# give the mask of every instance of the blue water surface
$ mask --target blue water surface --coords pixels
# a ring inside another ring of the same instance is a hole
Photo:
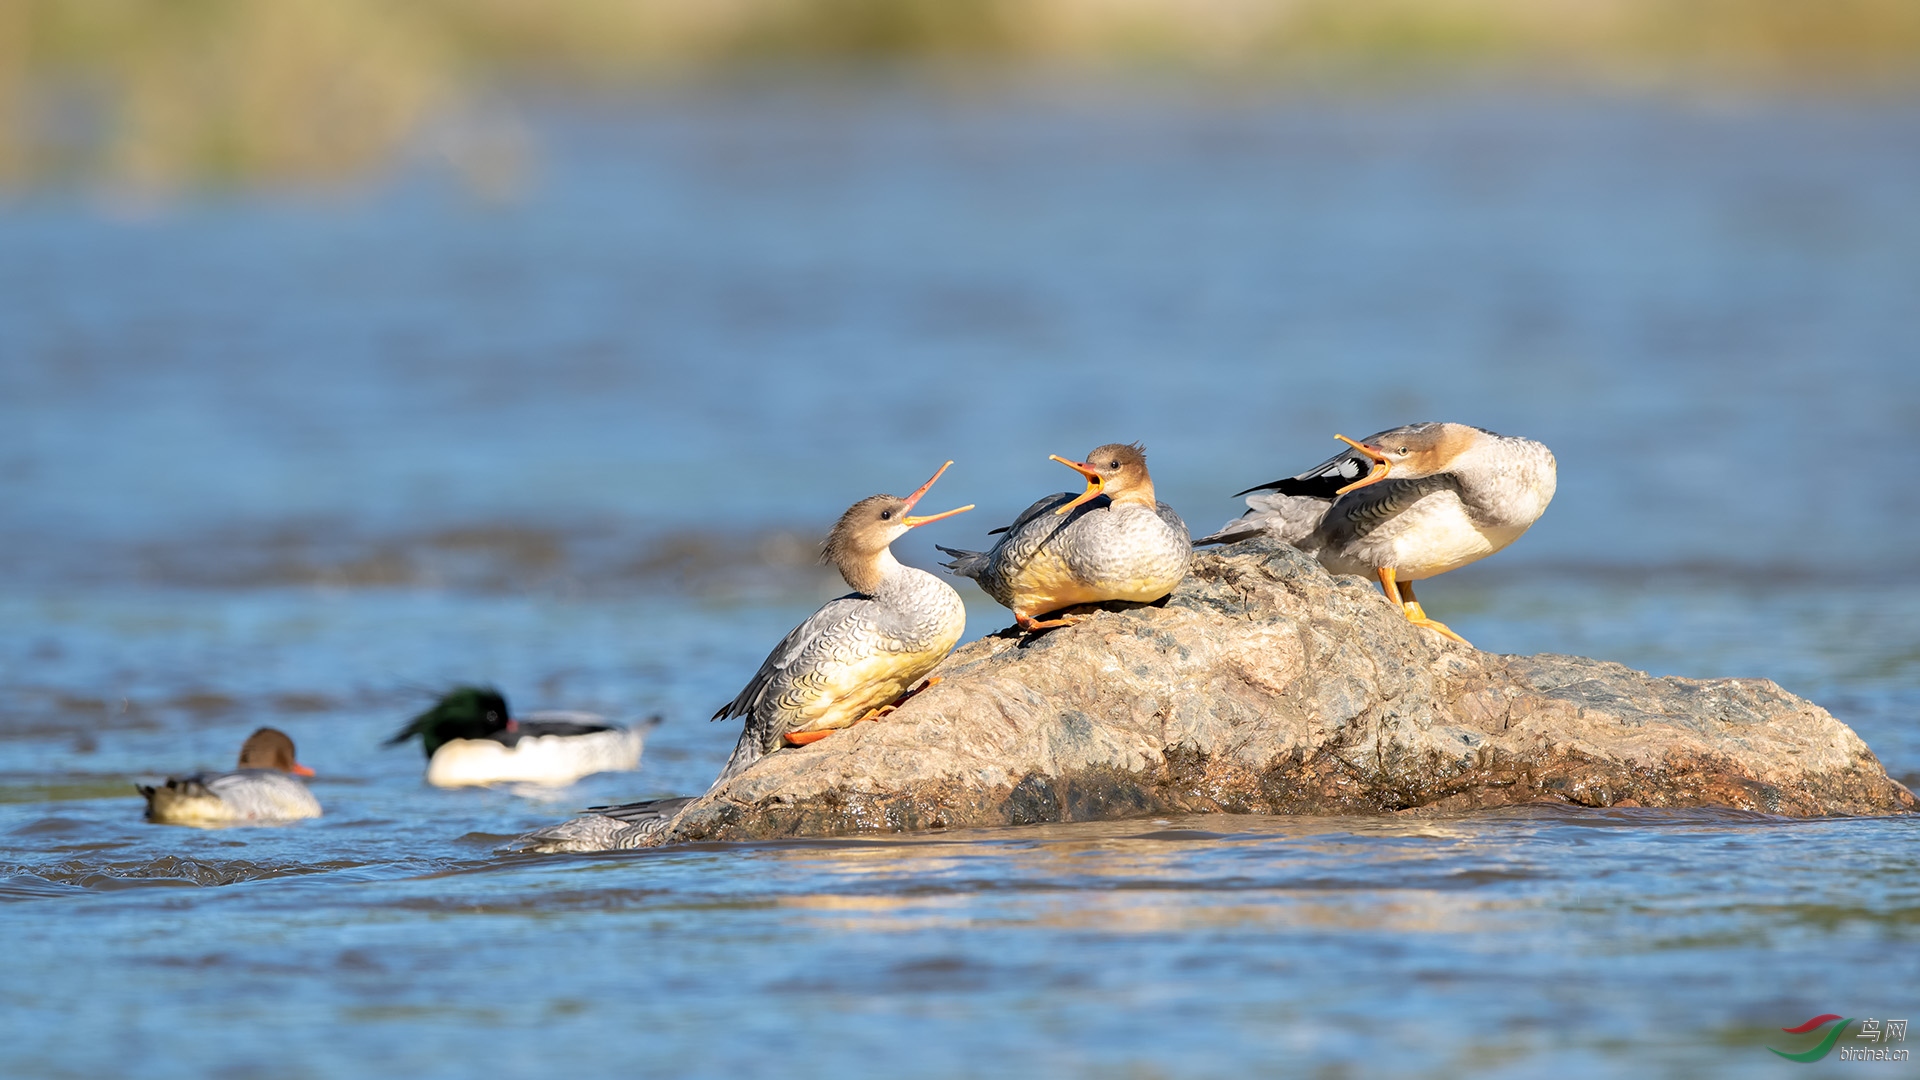
[[[1913,560],[1920,401],[1920,105],[1910,100],[1640,99],[1518,89],[1381,95],[1097,85],[956,92],[801,84],[515,106],[540,147],[526,185],[504,197],[469,191],[426,150],[353,192],[196,194],[156,205],[47,193],[0,205],[0,925],[0,1073],[10,1076],[714,1075],[1457,1076],[1822,1075],[1911,1065],[1782,1062],[1814,1039],[1780,1032],[1819,1014],[1907,1018],[1920,988],[1920,826],[1904,818],[1791,822],[1727,812],[1530,808],[1439,819],[1182,818],[565,858],[499,855],[504,840],[594,803],[701,790],[737,733],[707,721],[784,631],[841,586],[811,560],[820,533],[855,498],[911,488],[952,457],[931,502],[980,508],[897,545],[907,562],[933,564],[932,542],[966,545],[1073,476],[1045,457],[1143,439],[1161,495],[1201,529],[1238,512],[1229,492],[1299,470],[1353,437],[1413,419],[1452,418],[1546,441],[1561,462],[1558,498],[1512,550],[1421,587],[1428,609],[1489,651],[1593,654],[1664,675],[1770,677],[1852,724],[1897,777],[1920,782],[1920,583]],[[564,790],[429,790],[417,750],[379,744],[441,687],[493,680],[519,705],[662,717],[639,773],[596,776]],[[134,781],[224,764],[261,722],[293,734],[328,816],[285,828],[197,831],[142,824]],[[1006,625],[1006,613],[969,587],[969,638]]]

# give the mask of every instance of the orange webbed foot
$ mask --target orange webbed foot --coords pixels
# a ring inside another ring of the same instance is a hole
[[[834,729],[818,730],[817,731],[791,732],[784,734],[783,738],[789,745],[798,746],[807,745],[821,740],[834,733]]]
[[[1426,616],[1423,609],[1418,601],[1409,601],[1404,606],[1404,613],[1410,623],[1431,629],[1452,640],[1472,648],[1471,643],[1442,623]]]
[[[1030,631],[1070,626],[1082,622],[1092,616],[1086,615],[1063,615],[1047,620],[1037,620],[1024,613],[1015,612],[1016,624],[1021,630]]]
[[[907,701],[942,681],[940,676],[930,676],[918,686],[906,692],[889,704],[871,710],[856,721],[856,723],[878,720],[894,712]]]

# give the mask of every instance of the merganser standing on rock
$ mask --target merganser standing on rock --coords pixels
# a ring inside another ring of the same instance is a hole
[[[297,762],[293,740],[280,730],[264,727],[255,731],[242,746],[235,771],[169,778],[160,786],[137,786],[147,802],[146,818],[154,823],[197,826],[274,823],[322,816],[320,804],[298,777],[311,777],[313,770]]]
[[[743,733],[716,783],[742,771],[760,757],[783,746],[807,744],[864,719],[877,719],[949,654],[965,629],[965,607],[956,590],[933,574],[897,562],[889,545],[913,528],[970,510],[972,505],[920,518],[908,514],[951,464],[951,460],[906,499],[880,493],[857,502],[844,513],[824,543],[822,558],[836,567],[853,592],[826,604],[788,635],[773,649],[745,688],[712,719],[745,718]]]
[[[1247,498],[1248,512],[1196,544],[1228,543],[1264,533],[1316,557],[1331,573],[1377,575],[1386,596],[1413,622],[1467,645],[1464,638],[1425,614],[1410,583],[1456,569],[1499,551],[1521,536],[1542,514],[1557,490],[1555,455],[1541,443],[1456,423],[1424,422],[1386,430],[1360,441],[1335,436],[1351,448],[1300,474],[1237,493],[1276,492]]]
[[[1106,444],[1092,451],[1083,463],[1050,456],[1088,479],[1085,492],[1053,494],[1032,504],[1010,526],[990,532],[1005,535],[986,553],[940,548],[955,559],[945,565],[956,574],[974,579],[993,599],[1012,610],[1019,628],[1029,630],[1069,625],[1086,616],[1066,615],[1042,622],[1035,617],[1077,605],[1114,600],[1149,602],[1165,597],[1184,579],[1193,549],[1186,525],[1171,507],[1157,501],[1141,445]]]
[[[952,464],[950,460],[907,498],[878,494],[857,502],[844,513],[823,544],[822,561],[832,563],[855,592],[827,603],[787,635],[771,652],[742,691],[714,715],[715,720],[741,716],[745,722],[733,752],[712,786],[717,786],[783,746],[808,744],[855,723],[884,716],[951,651],[964,631],[966,607],[956,590],[933,574],[898,563],[889,545],[913,528],[973,509],[971,505],[920,518],[908,513]],[[595,807],[572,820],[529,833],[515,842],[517,850],[601,850],[639,846],[696,799],[681,797]]]

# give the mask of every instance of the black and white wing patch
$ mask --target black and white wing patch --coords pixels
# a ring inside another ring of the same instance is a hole
[[[1235,494],[1237,498],[1256,492],[1273,490],[1287,495],[1320,498],[1330,500],[1336,498],[1339,490],[1366,477],[1373,467],[1373,460],[1358,450],[1348,449],[1295,476],[1252,487]]]

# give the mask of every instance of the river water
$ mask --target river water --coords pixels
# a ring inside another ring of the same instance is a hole
[[[980,506],[895,548],[922,567],[1074,478],[1045,456],[1143,439],[1163,498],[1204,529],[1238,512],[1229,492],[1299,470],[1354,436],[1415,419],[1452,418],[1547,441],[1562,469],[1552,510],[1514,549],[1421,588],[1428,610],[1494,652],[1581,652],[1667,675],[1769,677],[1833,710],[1910,786],[1920,780],[1920,488],[1920,103],[1647,98],[1504,90],[1382,95],[1078,86],[958,92],[812,86],[655,94],[647,100],[518,104],[534,153],[517,185],[465,187],[435,142],[359,191],[198,194],[168,203],[49,193],[0,204],[0,701],[0,1072],[8,1076],[715,1075],[1796,1075],[1808,1017],[1905,1019],[1920,1000],[1920,824],[1903,819],[1791,822],[1730,813],[1530,808],[1436,820],[1202,817],[566,858],[498,855],[505,839],[594,803],[700,790],[737,733],[707,720],[786,629],[841,586],[811,562],[819,534],[850,501],[906,489],[955,458],[929,504]],[[640,773],[596,776],[563,791],[427,789],[418,752],[379,743],[445,685],[491,680],[517,705],[660,717]],[[225,764],[259,723],[293,734],[328,816],[290,827],[201,831],[144,825],[135,780]],[[969,638],[1006,625],[1006,614],[969,588]]]

